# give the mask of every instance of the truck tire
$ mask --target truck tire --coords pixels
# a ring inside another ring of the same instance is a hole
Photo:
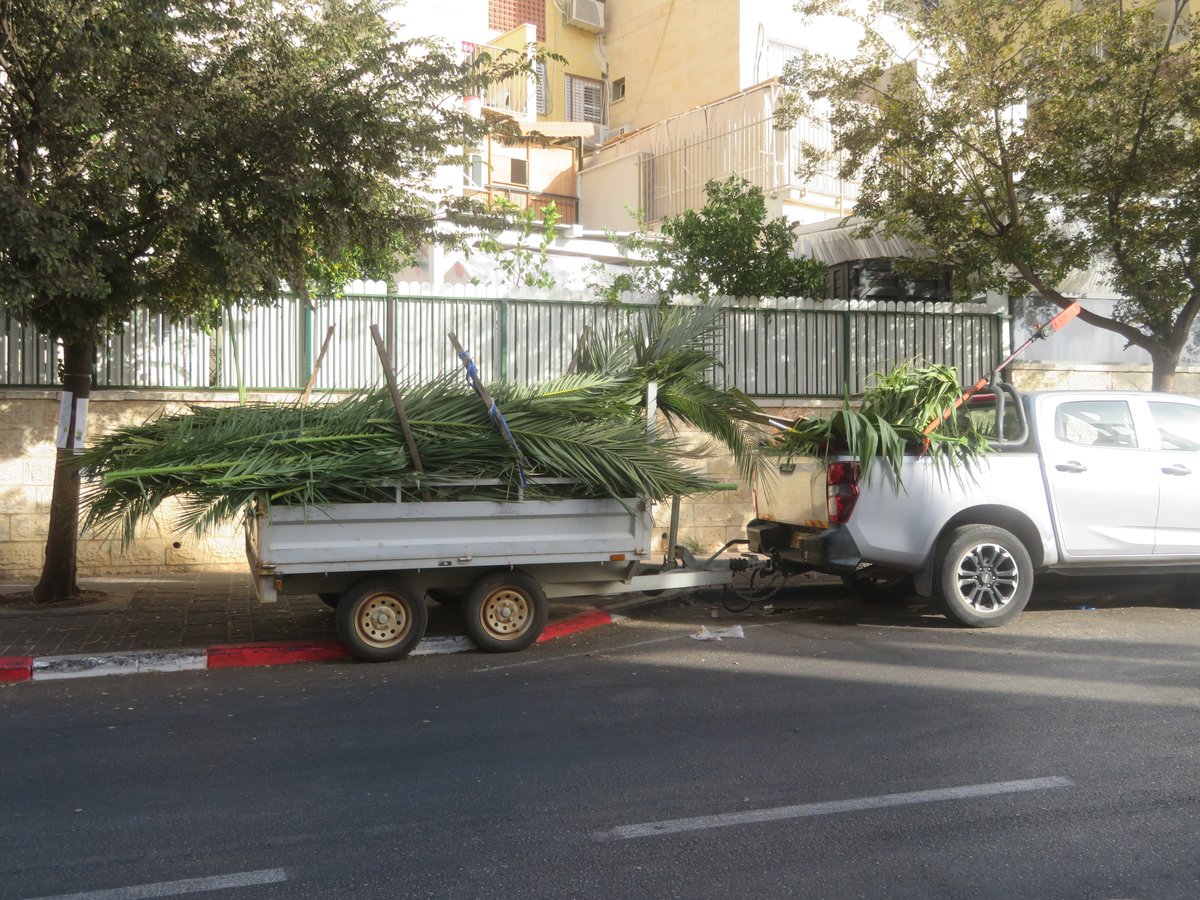
[[[914,579],[911,573],[897,571],[871,565],[867,565],[851,574],[841,576],[843,584],[865,602],[882,604],[899,605],[916,593]]]
[[[995,627],[1012,620],[1024,609],[1031,595],[1033,579],[1033,567],[1028,551],[1017,537],[1005,529],[990,525],[968,525],[956,529],[945,536],[939,546],[935,560],[934,596],[951,622],[970,627]]]
[[[483,577],[474,583],[464,598],[463,611],[466,627],[470,636],[481,649],[488,652],[515,652],[530,646],[538,637],[544,628],[548,617],[548,601],[537,579],[518,571],[492,573]]]
[[[394,578],[371,578],[358,583],[343,594],[336,608],[335,622],[339,638],[356,659],[371,662],[396,661],[408,655],[424,635],[427,623],[427,610],[423,598],[402,580]]]

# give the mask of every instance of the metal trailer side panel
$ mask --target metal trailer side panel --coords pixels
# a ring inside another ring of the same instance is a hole
[[[384,571],[441,567],[471,567],[607,561],[621,555],[630,560],[646,558],[650,554],[652,522],[649,505],[641,500],[568,499],[560,500],[508,502],[485,501],[337,504],[314,507],[273,506],[259,516],[248,532],[248,556],[258,574],[286,575],[323,572]]]

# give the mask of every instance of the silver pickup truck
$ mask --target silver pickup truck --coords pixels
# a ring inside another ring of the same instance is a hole
[[[913,592],[934,598],[952,621],[974,627],[998,626],[1016,617],[1028,602],[1037,571],[1089,574],[1108,572],[1171,574],[1200,572],[1200,399],[1163,393],[1058,391],[1019,395],[1007,385],[993,393],[995,450],[971,465],[947,466],[917,452],[905,458],[898,481],[884,464],[872,465],[865,479],[855,458],[835,455],[826,460],[799,458],[781,461],[778,481],[757,491],[757,517],[748,526],[750,550],[770,556],[785,574],[809,570],[838,574],[865,596],[881,599]]]

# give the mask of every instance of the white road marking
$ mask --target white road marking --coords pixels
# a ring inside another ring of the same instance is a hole
[[[1073,781],[1062,777],[1041,778],[884,795],[854,799],[779,807],[621,826],[593,834],[597,840],[627,839],[740,825],[939,802],[971,799],[1073,786]]]
[[[599,649],[587,650],[544,657],[533,658],[515,663],[499,665],[487,665],[471,670],[475,672],[493,672],[538,665],[586,656],[611,656],[623,651],[637,649],[648,646],[672,642],[682,642],[696,630],[688,625],[688,630],[679,632],[666,637],[650,639]],[[762,623],[743,626],[745,630],[775,627],[776,623]]]
[[[33,900],[140,900],[144,898],[170,897],[226,889],[287,882],[286,869],[277,868],[198,878],[139,885],[95,891],[35,898]]]

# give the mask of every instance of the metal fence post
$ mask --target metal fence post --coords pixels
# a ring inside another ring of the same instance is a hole
[[[314,315],[312,303],[306,296],[300,299],[304,306],[302,321],[302,352],[301,356],[302,366],[300,385],[301,389],[311,381],[313,370],[313,321]]]
[[[503,381],[508,379],[509,323],[508,319],[509,307],[509,298],[500,298],[499,303],[498,315],[499,341],[499,357],[498,376]]]
[[[840,393],[844,395],[851,392],[851,337],[852,319],[851,312],[848,302],[842,317],[843,323],[842,346],[843,363],[842,370],[842,389]]]

